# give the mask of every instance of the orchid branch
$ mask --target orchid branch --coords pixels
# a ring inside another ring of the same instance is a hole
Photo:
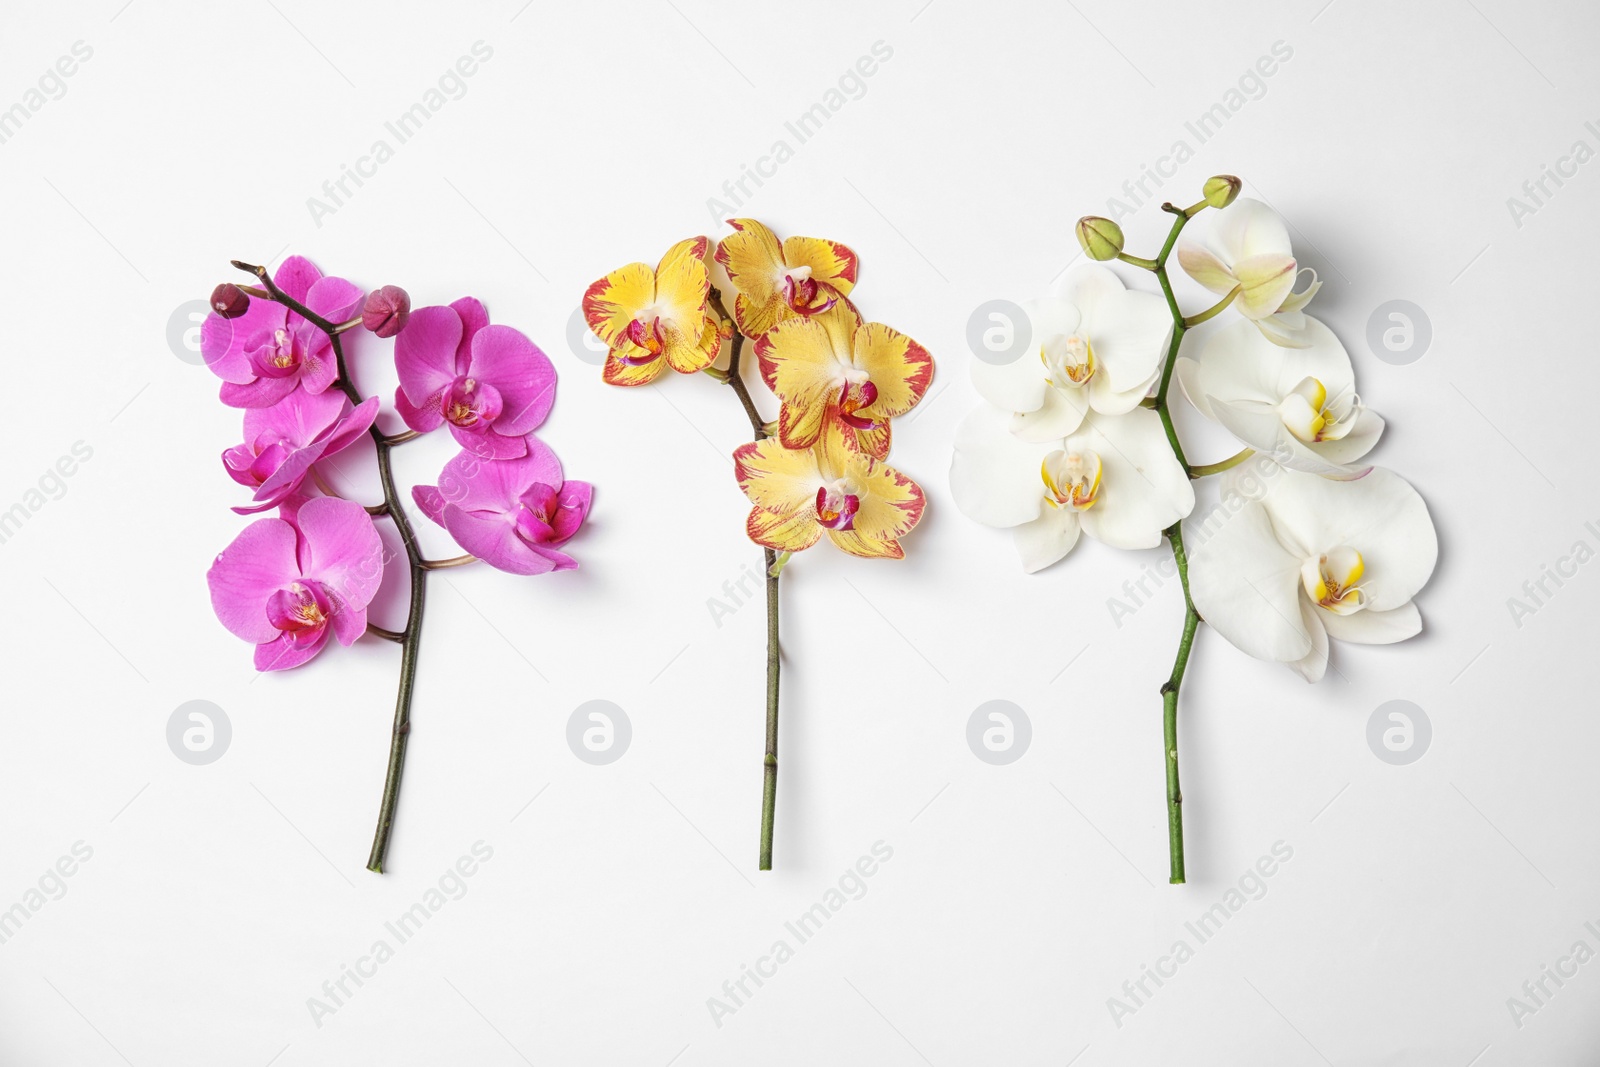
[[[758,868],[763,871],[771,870],[777,784],[780,680],[780,634],[779,583],[782,566],[778,561],[778,555],[772,548],[763,548],[767,614],[767,652],[766,733],[763,766],[763,795]],[[743,333],[735,327],[733,331],[726,380],[740,400],[757,441],[774,435],[774,427],[763,420],[740,373]],[[731,321],[718,290],[714,287],[709,290],[708,300],[725,325]],[[783,553],[785,564],[789,554]]]
[[[384,502],[380,513],[368,507],[369,514],[385,514],[394,522],[407,556],[410,575],[410,597],[405,627],[399,634],[402,647],[398,693],[385,781],[379,817],[367,869],[382,874],[391,835],[410,728],[410,708],[413,694],[425,603],[426,570],[419,545],[394,483],[389,450],[399,441],[384,434],[375,423],[368,429],[375,443]],[[329,321],[279,289],[265,267],[234,260],[231,265],[258,278],[268,297],[290,309],[328,336],[337,364],[337,385],[355,406],[364,400],[351,380],[345,362],[339,325]],[[407,440],[407,434],[395,435],[395,439]],[[378,636],[387,636],[394,631],[384,631]]]

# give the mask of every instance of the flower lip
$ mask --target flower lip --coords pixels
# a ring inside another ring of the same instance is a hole
[[[441,408],[447,420],[453,425],[462,429],[481,432],[485,430],[496,420],[502,409],[502,399],[498,390],[488,384],[463,375],[454,381],[445,396]]]
[[[271,595],[266,605],[266,613],[273,627],[289,636],[291,640],[300,641],[319,638],[334,612],[333,603],[321,583],[313,580],[302,579],[293,582]]]
[[[1313,604],[1337,615],[1351,615],[1367,606],[1366,594],[1359,585],[1364,575],[1364,562],[1360,552],[1351,547],[1341,545],[1315,557],[1308,558],[1302,563],[1301,572],[1302,586]]]
[[[1277,411],[1289,431],[1299,440],[1308,444],[1344,439],[1353,427],[1360,409],[1359,399],[1347,390],[1330,399],[1325,385],[1316,377],[1307,377],[1297,384],[1277,406]]]
[[[273,331],[269,338],[249,352],[250,364],[258,377],[281,378],[292,376],[298,372],[304,356],[304,347],[296,330],[288,326],[282,326]]]
[[[1047,370],[1047,382],[1058,389],[1084,386],[1097,371],[1097,363],[1092,345],[1087,337],[1080,333],[1075,332],[1064,336],[1052,337],[1041,345],[1040,357]]]
[[[1086,450],[1070,452],[1058,450],[1048,453],[1041,465],[1041,476],[1046,488],[1045,503],[1052,508],[1085,511],[1092,507],[1098,498],[1102,482],[1103,464],[1097,452]]]
[[[826,529],[841,532],[853,529],[855,517],[860,507],[859,495],[850,492],[846,480],[841,478],[818,488],[815,505],[819,523]]]
[[[875,430],[884,424],[870,417],[858,413],[871,407],[878,399],[878,389],[870,379],[861,382],[847,381],[841,385],[838,402],[839,418],[854,429],[861,430]]]

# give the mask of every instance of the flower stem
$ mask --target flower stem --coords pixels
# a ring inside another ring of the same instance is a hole
[[[424,613],[426,572],[420,547],[394,484],[390,455],[392,445],[410,437],[406,433],[390,439],[374,423],[368,430],[375,443],[384,502],[382,512],[394,522],[407,556],[410,575],[410,596],[406,625],[400,633],[402,649],[398,690],[389,757],[379,817],[367,869],[382,874],[398,801],[400,782],[410,730],[410,714]],[[337,362],[337,385],[355,406],[364,400],[348,375],[338,326],[296,301],[276,286],[265,267],[234,260],[232,266],[256,276],[272,299],[300,315],[328,336]]]
[[[1163,703],[1163,759],[1165,766],[1169,840],[1169,882],[1182,885],[1185,881],[1182,817],[1182,797],[1179,781],[1177,730],[1178,695],[1200,619],[1190,595],[1186,557],[1180,520],[1165,531],[1173,552],[1184,596],[1185,608],[1184,628],[1172,673],[1160,689]],[[1189,325],[1177,303],[1167,271],[1167,261],[1187,220],[1205,206],[1203,201],[1187,209],[1163,208],[1176,216],[1166,241],[1154,262],[1154,270],[1173,319],[1173,331],[1154,404],[1169,442],[1179,463],[1194,476],[1194,468],[1189,467],[1170,414],[1168,398],[1178,352]],[[1231,294],[1215,311],[1219,310],[1234,298]],[[1242,462],[1244,455],[1234,458]]]
[[[758,868],[763,871],[771,870],[778,764],[780,676],[780,629],[779,586],[781,567],[777,566],[778,554],[770,548],[764,548],[764,568],[767,609],[767,643],[766,732],[763,765],[763,795]],[[750,423],[756,441],[773,436],[773,428],[762,419],[740,374],[740,361],[744,337],[735,327],[732,339],[726,380],[738,397]],[[730,321],[719,292],[713,287],[709,294],[709,302],[725,322]]]
[[[478,557],[470,553],[441,560],[422,560],[422,567],[426,570],[436,570],[464,566],[478,561]]]
[[[1242,286],[1235,286],[1218,302],[1205,310],[1183,319],[1183,325],[1188,328],[1202,324],[1219,314],[1229,306],[1239,294]]]
[[[1234,455],[1224,460],[1209,464],[1190,466],[1188,471],[1190,479],[1196,479],[1224,472],[1239,465],[1251,457],[1256,451],[1252,448],[1246,447]]]

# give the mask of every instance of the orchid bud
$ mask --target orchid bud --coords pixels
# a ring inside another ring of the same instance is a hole
[[[229,283],[217,285],[210,297],[210,306],[221,318],[230,319],[242,316],[249,309],[249,296],[236,285]]]
[[[1076,236],[1081,246],[1091,259],[1101,261],[1114,259],[1122,252],[1125,242],[1123,232],[1114,221],[1102,217],[1088,216],[1080,219],[1076,225]]]
[[[1228,207],[1236,199],[1242,184],[1238,177],[1231,175],[1218,175],[1210,178],[1203,184],[1203,198],[1209,206],[1220,209]]]
[[[362,325],[381,338],[393,337],[404,329],[411,310],[409,297],[405,290],[397,286],[387,285],[372,292],[365,302],[361,316]]]

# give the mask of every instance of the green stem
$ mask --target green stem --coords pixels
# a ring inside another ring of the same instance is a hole
[[[1239,465],[1254,455],[1255,449],[1246,447],[1234,455],[1224,460],[1209,464],[1197,465],[1189,467],[1189,475],[1192,480],[1224,472]]]
[[[1182,815],[1177,736],[1178,695],[1200,618],[1192,601],[1180,520],[1164,532],[1173,550],[1185,602],[1184,628],[1172,674],[1160,689],[1163,702],[1163,728],[1169,839],[1170,882],[1177,885],[1185,882]],[[1171,417],[1168,399],[1177,356],[1188,325],[1174,295],[1167,269],[1167,261],[1185,224],[1204,205],[1204,201],[1188,209],[1163,208],[1176,216],[1166,241],[1155,261],[1154,270],[1173,319],[1173,331],[1154,404],[1175,457],[1186,470],[1190,469]]]
[[[411,587],[406,625],[400,633],[402,649],[398,690],[389,757],[379,817],[367,869],[382,874],[398,801],[401,778],[410,730],[410,708],[413,694],[425,604],[426,571],[420,547],[394,484],[390,454],[392,446],[417,435],[411,432],[387,437],[374,422],[369,431],[375,443],[384,502],[381,511],[394,522],[408,560]],[[348,376],[338,325],[320,316],[279,289],[264,266],[253,265],[234,260],[231,264],[242,271],[256,275],[271,298],[297,313],[328,335],[336,359],[338,376],[336,384],[355,406],[364,400]]]
[[[1239,294],[1241,290],[1241,286],[1234,286],[1223,298],[1206,310],[1184,318],[1183,323],[1186,328],[1190,328],[1202,324],[1219,314],[1229,306]]]
[[[764,548],[764,570],[767,608],[766,703],[765,744],[759,858],[759,870],[771,871],[778,765],[780,675],[780,635],[779,578],[782,568],[777,566],[778,554],[770,548]],[[762,419],[740,374],[740,362],[744,337],[735,326],[732,339],[726,380],[738,397],[750,423],[755,440],[759,441],[773,435],[773,428]],[[714,288],[709,292],[709,303],[726,323],[730,321],[719,292]]]
[[[1157,269],[1156,261],[1130,255],[1124,252],[1118,254],[1117,258],[1122,261],[1138,267],[1142,269],[1153,271]]]

